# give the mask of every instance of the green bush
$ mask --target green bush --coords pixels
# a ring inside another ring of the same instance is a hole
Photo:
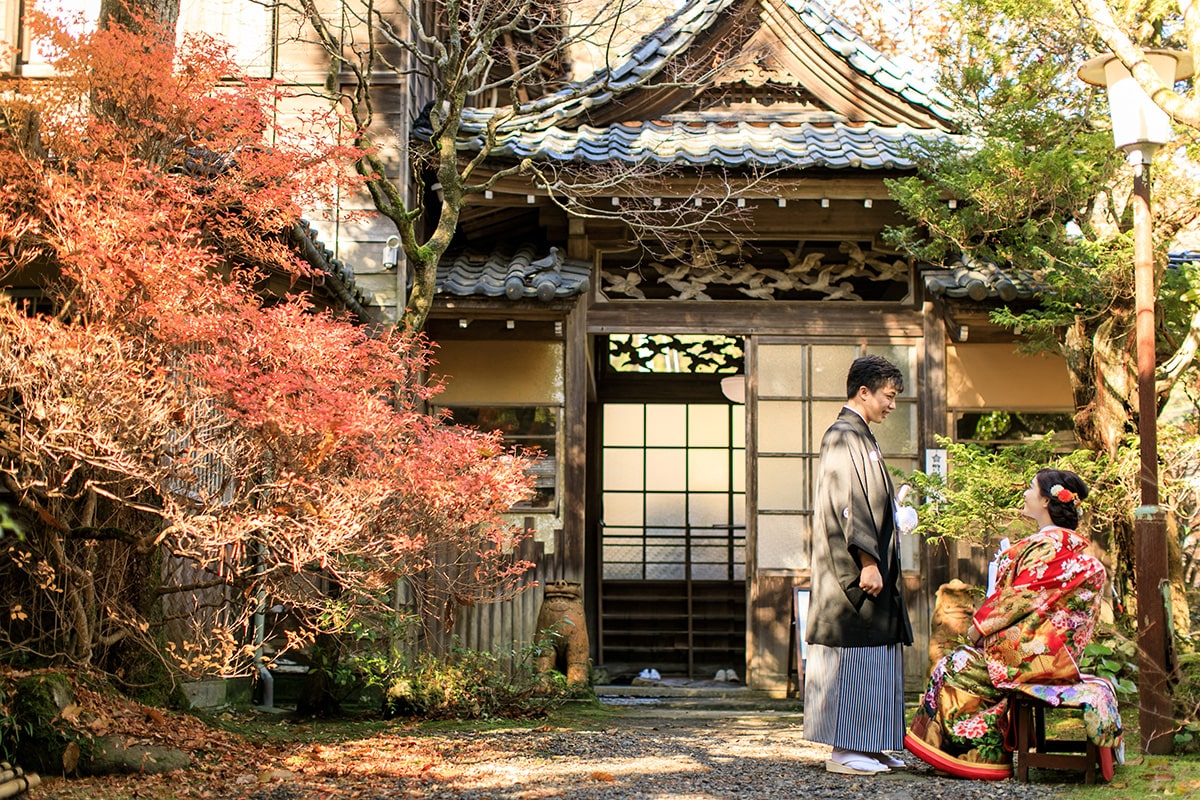
[[[973,444],[956,443],[939,436],[938,445],[946,449],[949,471],[947,481],[935,473],[913,472],[900,478],[912,485],[919,498],[920,524],[916,531],[929,540],[960,540],[986,547],[1022,521],[1023,493],[1038,470],[1045,467],[1069,470],[1078,473],[1088,485],[1091,493],[1084,505],[1079,533],[1105,542],[1116,518],[1131,513],[1126,492],[1121,485],[1121,465],[1106,457],[1083,449],[1062,456],[1054,454],[1052,438],[1048,437],[1023,444],[989,449]]]
[[[17,716],[14,706],[14,684],[8,680],[1,680],[0,685],[0,760],[11,762],[16,761],[16,749],[22,738],[28,735],[31,729],[31,723],[27,721],[23,724]]]
[[[578,688],[568,687],[565,676],[555,672],[540,674],[536,667],[537,658],[551,642],[547,639],[507,653],[484,652],[454,645],[442,656],[419,647],[418,621],[410,615],[398,614],[385,621],[355,622],[339,640],[346,650],[332,681],[345,694],[352,694],[380,709],[386,717],[408,717],[420,719],[469,719],[542,717],[572,697],[591,696],[590,687]]]
[[[456,648],[447,658],[439,658],[427,653],[400,660],[390,669],[384,684],[384,714],[388,717],[404,716],[425,719],[468,719],[541,717],[562,704],[571,694],[564,676],[556,672],[545,675],[535,673],[529,651],[504,659],[492,653]]]
[[[1185,637],[1176,637],[1177,667],[1173,677],[1174,683],[1170,693],[1179,727],[1174,738],[1177,752],[1200,753],[1200,633]]]
[[[64,753],[74,745],[86,750],[90,737],[77,731],[63,719],[63,710],[74,703],[74,675],[50,670],[26,673],[6,673],[0,680],[0,751],[6,761],[18,763],[27,770],[42,773],[61,774],[64,767]]]
[[[1081,672],[1111,680],[1115,686],[1119,696],[1123,698],[1131,698],[1137,694],[1136,678],[1138,673],[1137,659],[1138,655],[1136,642],[1109,626],[1098,626],[1094,639],[1085,648],[1079,665]]]

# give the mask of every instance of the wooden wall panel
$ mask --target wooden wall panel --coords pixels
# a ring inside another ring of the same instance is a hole
[[[791,575],[764,575],[760,573],[750,586],[747,633],[747,684],[757,688],[780,694],[786,687],[789,661],[788,650],[790,635],[792,589],[798,579]]]

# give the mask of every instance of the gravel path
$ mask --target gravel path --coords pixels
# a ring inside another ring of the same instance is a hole
[[[455,800],[508,800],[532,798],[675,800],[716,800],[724,798],[831,800],[1040,800],[1060,797],[1075,778],[1048,772],[1034,774],[1034,783],[969,781],[937,776],[907,753],[903,756],[914,769],[869,778],[835,775],[823,770],[829,748],[802,741],[802,715],[790,711],[733,709],[717,710],[626,701],[630,706],[611,729],[588,731],[543,728],[443,735],[442,763],[454,767],[443,771],[431,764],[423,779],[358,785],[355,796],[369,800],[394,800],[398,798],[445,798]],[[249,800],[307,800],[312,794],[281,784],[252,793]]]

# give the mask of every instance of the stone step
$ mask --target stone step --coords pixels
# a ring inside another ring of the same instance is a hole
[[[785,698],[782,694],[749,689],[743,686],[724,684],[715,685],[711,682],[664,679],[661,683],[634,685],[599,685],[592,687],[601,703],[623,706],[643,706],[666,709],[701,711],[766,711],[784,713],[799,713],[802,701],[798,698]]]

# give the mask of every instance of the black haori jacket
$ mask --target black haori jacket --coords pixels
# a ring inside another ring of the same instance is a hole
[[[865,420],[847,406],[824,435],[821,445],[814,508],[811,596],[807,624],[807,642],[834,647],[858,647],[913,643],[912,629],[901,592],[901,568],[896,545],[894,488],[877,444]],[[855,554],[860,550],[876,558],[885,586],[877,598],[870,597],[859,586],[860,567]]]

